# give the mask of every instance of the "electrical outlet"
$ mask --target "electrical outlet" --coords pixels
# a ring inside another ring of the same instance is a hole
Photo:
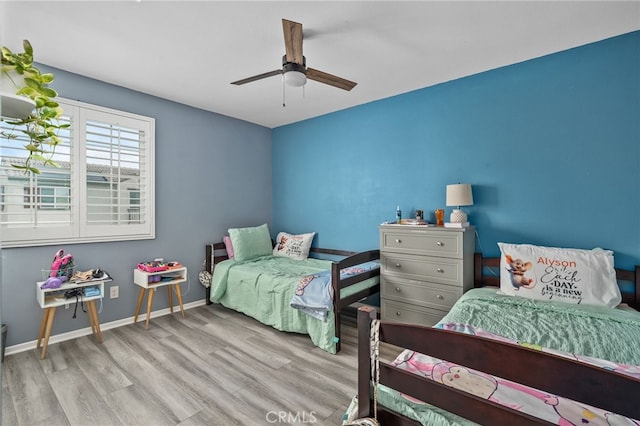
[[[71,304],[65,304],[65,309],[69,309],[70,305]]]
[[[110,299],[118,298],[119,296],[119,286],[114,286],[110,287]]]

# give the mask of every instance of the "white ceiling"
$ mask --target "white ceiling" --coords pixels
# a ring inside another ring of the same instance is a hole
[[[412,1],[313,2],[309,1],[261,2],[179,1],[0,1],[0,43],[20,51],[22,39],[29,39],[34,47],[36,61],[93,78],[272,128],[555,52],[640,29],[640,1]],[[277,76],[240,86],[230,85],[232,81],[280,68],[284,47],[281,18],[303,23],[304,51],[308,66],[358,82],[357,86],[349,92],[311,81],[303,89],[286,87],[286,108],[282,107],[283,89],[281,76]]]

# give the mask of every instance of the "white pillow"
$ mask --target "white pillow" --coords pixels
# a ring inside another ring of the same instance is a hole
[[[273,255],[288,257],[298,260],[303,260],[308,257],[313,238],[314,238],[315,232],[296,235],[289,234],[281,231],[277,236],[273,250]]]
[[[503,243],[498,243],[501,252],[500,269],[500,289],[503,294],[541,300],[552,300],[575,304],[596,305],[614,307],[621,303],[621,294],[617,282],[614,266],[613,251],[600,249],[587,250],[546,247],[524,244],[520,245]]]

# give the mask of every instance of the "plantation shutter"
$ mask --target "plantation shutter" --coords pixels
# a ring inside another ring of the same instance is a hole
[[[149,176],[151,168],[149,138],[151,130],[148,122],[129,117],[106,114],[100,111],[83,111],[85,149],[83,153],[85,166],[83,170],[84,191],[82,208],[83,232],[88,235],[108,237],[119,228],[126,227],[129,233],[147,233],[150,225],[150,209],[153,198],[149,188]]]
[[[45,240],[63,234],[68,235],[73,233],[73,221],[72,204],[77,194],[72,187],[72,172],[71,168],[72,154],[71,129],[61,129],[58,134],[61,141],[55,148],[54,154],[44,156],[54,161],[59,167],[48,165],[39,160],[32,160],[30,164],[40,170],[40,174],[30,173],[13,166],[24,166],[27,156],[27,152],[24,147],[30,142],[27,136],[20,132],[20,127],[15,126],[4,120],[0,124],[1,131],[17,136],[14,138],[0,137],[0,218],[1,234],[3,239],[31,240]],[[72,122],[69,116],[64,116],[58,121],[68,123]]]

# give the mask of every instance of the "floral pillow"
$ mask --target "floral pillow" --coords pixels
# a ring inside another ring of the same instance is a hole
[[[304,260],[308,257],[312,242],[315,232],[296,235],[280,232],[277,236],[273,250],[273,255],[288,257],[298,260]]]
[[[523,244],[514,244],[498,243],[501,252],[500,269],[500,289],[503,294],[541,300],[552,300],[568,303],[614,307],[621,303],[621,294],[618,286],[614,267],[613,252],[609,250],[597,249],[587,250],[546,247]]]

